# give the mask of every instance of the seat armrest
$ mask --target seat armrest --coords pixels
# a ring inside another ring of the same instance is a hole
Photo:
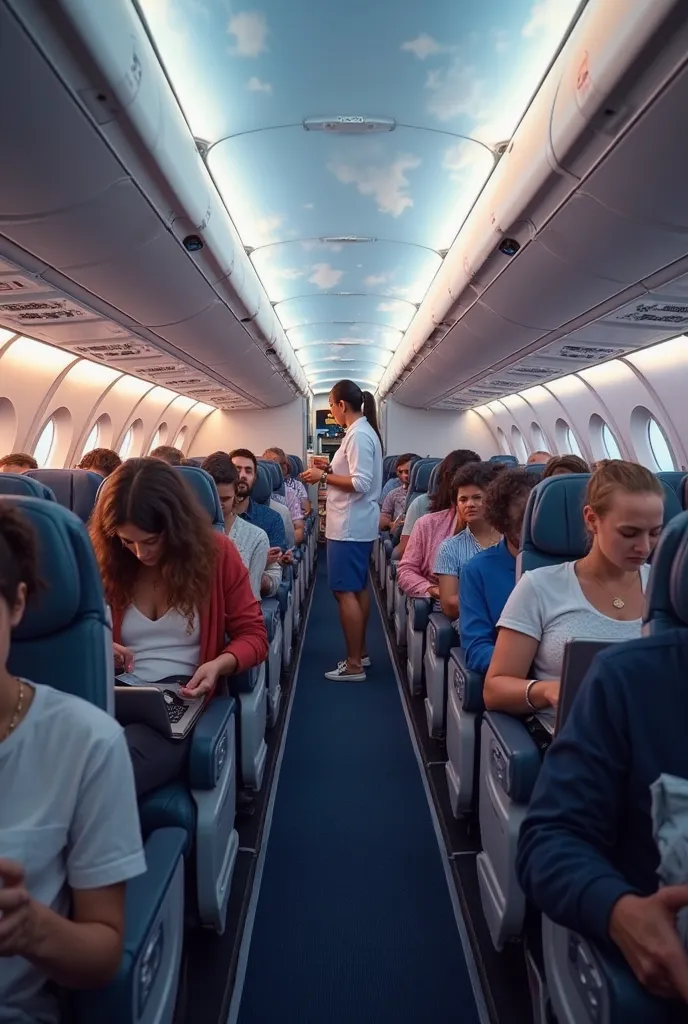
[[[240,693],[249,693],[253,691],[258,681],[259,670],[256,666],[244,672],[228,677],[229,685],[229,692],[233,695]]]
[[[490,746],[490,769],[495,779],[504,791],[516,803],[527,803],[531,796],[542,762],[540,751],[522,721],[515,717],[501,712],[486,711],[483,716],[483,722],[488,724],[494,738]]]
[[[413,632],[422,632],[426,630],[428,625],[431,608],[431,599],[424,597],[418,598],[408,598],[408,610],[411,621]]]
[[[126,924],[122,960],[118,973],[110,984],[102,989],[77,993],[74,997],[76,1024],[91,1024],[95,1019],[101,1024],[119,1024],[132,1018],[132,1009],[137,1008],[140,1016],[155,984],[160,966],[164,959],[163,943],[175,942],[174,936],[165,934],[164,928],[159,926],[151,932],[151,924],[156,920],[163,902],[169,891],[183,855],[187,839],[186,833],[180,828],[163,828],[151,834],[145,844],[146,872],[126,884],[125,920]]]
[[[281,619],[280,607],[278,601],[274,598],[263,598],[261,601],[261,606],[263,613],[265,625],[269,642],[274,639],[278,623]]]
[[[451,650],[459,645],[459,637],[450,620],[441,612],[430,613],[428,625],[427,642],[432,645],[437,657],[443,659],[448,658]]]
[[[464,648],[454,647],[450,653],[451,669],[454,673],[454,682],[463,710],[470,713],[480,714],[485,710],[483,696],[484,676],[467,668]]]
[[[189,758],[189,782],[191,789],[209,790],[214,788],[221,773],[227,754],[227,731],[230,720],[235,713],[236,703],[232,696],[214,696],[198,720],[192,736]]]

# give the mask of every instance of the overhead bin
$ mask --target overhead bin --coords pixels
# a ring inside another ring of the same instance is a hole
[[[42,11],[19,0],[7,1],[60,74],[56,76],[12,16],[2,9],[0,85],[5,84],[4,94],[22,95],[21,114],[6,103],[0,113],[0,128],[8,153],[17,153],[16,167],[4,157],[0,175],[0,212],[5,204],[14,215],[9,237],[53,265],[133,320],[151,328],[186,321],[220,299],[241,323],[255,321],[265,312],[253,336],[264,345],[271,342],[272,309],[202,159],[136,11],[130,0],[114,0],[94,7],[90,0],[56,0]],[[289,386],[308,394],[308,384],[283,333],[273,341],[282,364],[291,366]],[[77,52],[70,24],[98,70],[87,81],[81,68],[88,64],[71,56]],[[58,209],[54,224],[43,216],[41,225],[16,222],[16,210],[42,215]],[[33,97],[31,112],[46,111],[43,132],[26,113],[26,96]],[[189,235],[197,235],[203,247],[191,253],[182,244]],[[22,179],[27,164],[32,164],[28,190]],[[89,215],[94,235],[101,229],[100,244],[88,233]],[[43,255],[44,236],[49,238],[50,259]],[[93,121],[83,113],[74,97],[84,104]],[[269,327],[267,336],[259,334],[264,323]],[[157,212],[157,231],[151,226]],[[115,214],[119,224],[108,222]]]
[[[557,330],[685,253],[683,230],[688,204],[685,188],[686,168],[675,137],[688,103],[688,76],[684,73],[688,46],[688,9],[679,0],[611,5],[602,0],[590,1],[469,216],[397,353],[379,384],[382,397],[418,353],[416,323],[431,334],[431,324],[471,321],[472,307],[478,301],[499,316],[542,331],[543,344],[549,331]],[[518,353],[518,338],[512,347],[497,320],[494,335],[484,335],[479,361],[470,367],[461,359],[449,364],[443,393],[511,353]],[[455,340],[454,327],[395,393],[413,405],[427,394],[420,380]],[[623,111],[606,102],[622,84],[631,100]],[[520,247],[514,256],[498,250],[504,237],[515,239]],[[656,45],[661,32],[664,45]]]

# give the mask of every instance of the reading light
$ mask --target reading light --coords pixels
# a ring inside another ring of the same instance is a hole
[[[332,118],[308,118],[303,121],[303,126],[306,131],[323,131],[333,133],[355,133],[386,132],[393,131],[397,125],[393,118],[374,118],[358,115],[340,115]]]

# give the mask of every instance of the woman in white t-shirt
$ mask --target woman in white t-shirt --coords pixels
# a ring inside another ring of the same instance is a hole
[[[125,881],[146,872],[132,768],[122,729],[112,717],[81,699],[13,675],[7,668],[12,629],[21,622],[27,600],[38,588],[35,539],[30,525],[9,501],[0,501],[0,793],[0,1022],[56,1024],[60,1017],[53,983],[71,989],[94,988],[107,984],[120,966],[124,929]]]
[[[640,637],[644,593],[649,573],[648,558],[656,544],[663,527],[663,486],[650,471],[635,463],[609,459],[599,463],[587,486],[583,514],[592,542],[589,553],[581,560],[525,571],[509,598],[498,622],[499,633],[483,691],[486,708],[518,715],[535,715],[551,733],[559,697],[560,676],[566,642],[573,639],[620,641]]]

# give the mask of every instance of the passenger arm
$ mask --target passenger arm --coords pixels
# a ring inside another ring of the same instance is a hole
[[[268,655],[268,639],[261,607],[252,592],[248,575],[236,549],[228,549],[222,563],[222,583],[224,591],[225,615],[225,633],[230,636],[230,641],[216,660],[219,666],[218,676],[243,672],[263,662]]]
[[[423,529],[417,523],[411,534],[409,542],[397,568],[397,579],[400,589],[409,597],[425,597],[430,596],[432,585],[421,572],[423,549],[424,533]]]
[[[459,617],[459,580],[457,576],[453,575],[438,575],[438,579],[439,597],[443,614],[453,622]]]
[[[382,503],[379,524],[380,531],[388,530],[392,522],[394,504],[392,500],[390,500],[390,495],[394,492],[390,491],[384,499]]]
[[[610,913],[621,896],[636,892],[610,861],[617,841],[617,824],[623,812],[631,754],[626,729],[627,716],[623,685],[610,666],[600,659],[583,683],[562,732],[549,749],[540,772],[520,836],[517,859],[519,881],[528,899],[556,922],[588,936],[608,940]]]
[[[295,540],[295,545],[298,546],[303,542],[305,529],[304,521],[302,518],[297,520],[293,520],[293,524]]]
[[[472,572],[469,563],[462,575],[459,599],[459,606],[461,645],[464,648],[467,668],[481,675],[485,675],[489,667],[495,645],[496,624],[492,620],[482,584],[482,578],[476,573]]]

